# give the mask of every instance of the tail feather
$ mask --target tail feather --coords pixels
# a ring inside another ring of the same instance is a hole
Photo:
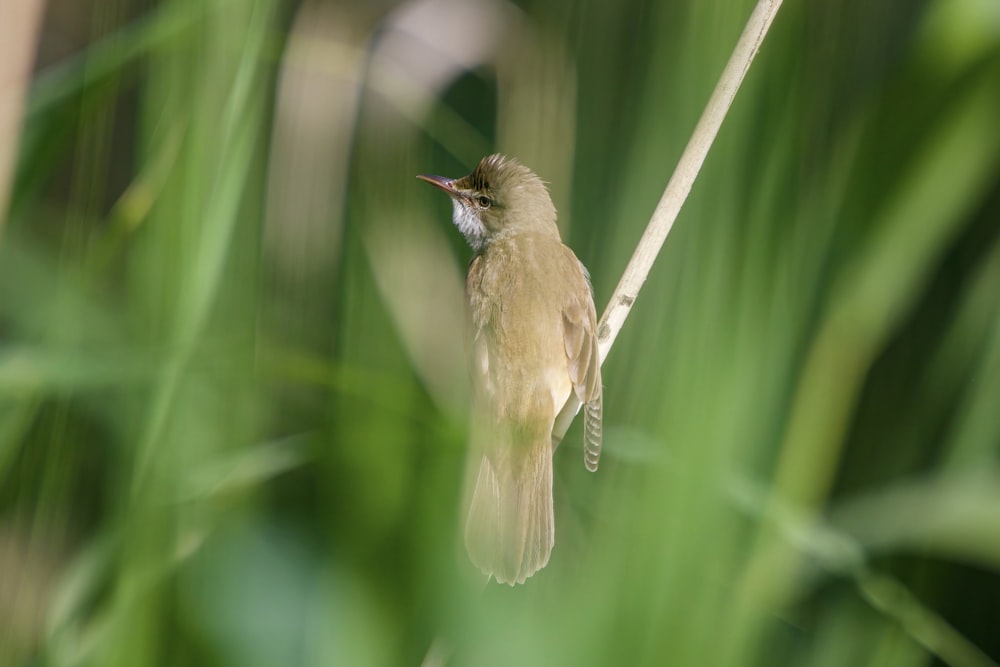
[[[500,583],[514,584],[521,583],[547,564],[554,544],[554,517],[552,491],[552,451],[548,440],[534,445],[520,456],[482,454],[478,469],[470,469],[469,475],[475,474],[474,489],[470,496],[465,532],[465,543],[471,561],[485,574],[492,576]]]

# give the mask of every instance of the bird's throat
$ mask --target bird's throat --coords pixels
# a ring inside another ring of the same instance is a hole
[[[458,198],[452,199],[453,207],[453,222],[465,238],[474,251],[478,252],[482,250],[486,242],[486,230],[481,220],[473,209]]]

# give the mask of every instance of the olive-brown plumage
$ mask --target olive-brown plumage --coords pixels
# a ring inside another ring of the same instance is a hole
[[[552,489],[552,430],[555,417],[572,393],[585,407],[585,462],[589,470],[596,470],[600,450],[602,397],[594,305],[587,272],[571,250],[561,243],[553,203],[541,179],[517,161],[498,154],[485,157],[470,175],[454,180],[433,176],[420,176],[452,196],[455,223],[475,252],[466,281],[467,343],[473,388],[473,414],[466,479],[465,546],[474,565],[501,583],[519,584],[547,564],[555,540]]]

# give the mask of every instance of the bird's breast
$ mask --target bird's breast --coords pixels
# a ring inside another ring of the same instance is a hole
[[[499,417],[521,421],[536,416],[551,419],[569,396],[571,384],[565,347],[562,313],[576,281],[571,271],[581,272],[577,265],[567,263],[565,247],[556,239],[529,236],[491,245],[473,261],[468,277],[467,294],[473,348],[470,355],[477,391],[486,397]]]

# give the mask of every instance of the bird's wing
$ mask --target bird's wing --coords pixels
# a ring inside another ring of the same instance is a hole
[[[592,297],[589,292],[574,291],[578,297],[571,300],[563,310],[564,340],[569,372],[575,395],[585,407],[585,437],[584,450],[586,467],[592,471],[597,469],[602,443],[602,418],[603,406],[600,361],[598,349],[596,315]],[[581,264],[584,279],[586,273]]]

